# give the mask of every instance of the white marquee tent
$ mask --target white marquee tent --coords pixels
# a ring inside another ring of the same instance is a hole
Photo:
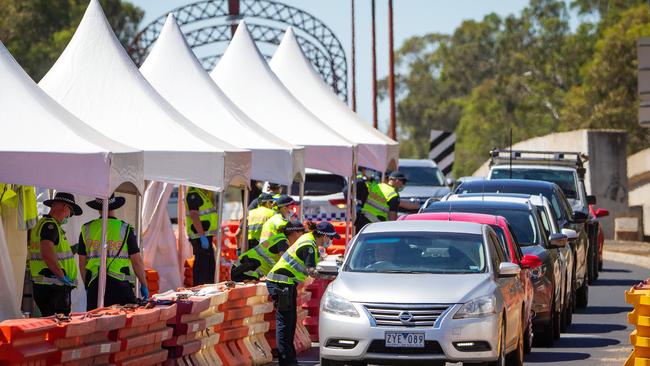
[[[0,106],[2,113],[0,128],[7,133],[0,143],[0,182],[45,187],[74,193],[107,198],[117,189],[134,193],[143,192],[143,156],[142,152],[107,138],[71,114],[40,89],[13,58],[4,46],[0,43]],[[5,234],[0,223],[0,252],[5,253],[0,258],[0,266],[3,270],[0,281],[0,286],[8,297],[17,300],[4,302],[0,308],[0,319],[19,317],[20,294],[15,293],[16,278],[10,270],[13,266],[22,265],[22,270],[13,273],[24,273],[25,260],[10,260],[14,245],[24,248],[24,243],[5,243]],[[19,252],[24,258],[25,248]],[[14,305],[11,310],[6,309],[7,305]]]
[[[334,94],[313,67],[302,51],[291,27],[289,27],[269,64],[271,68],[289,91],[308,109],[322,121],[354,143],[358,145],[358,164],[379,171],[383,172],[389,169],[393,170],[397,168],[399,152],[399,144],[365,122]]]
[[[246,23],[242,21],[220,61],[210,75],[233,102],[255,121],[284,140],[296,145],[305,146],[305,167],[324,170],[347,177],[355,175],[354,147],[352,143],[327,126],[301,104],[282,84],[272,71],[256,46],[246,27]]]
[[[149,180],[161,182],[194,186],[221,192],[220,215],[223,207],[223,192],[228,185],[247,186],[250,180],[251,153],[220,140],[195,125],[177,111],[148,83],[128,56],[112,30],[97,0],[91,1],[72,39],[55,64],[38,85],[71,112],[102,133],[118,141],[143,150],[144,154],[144,177]],[[102,298],[104,281],[100,281],[99,297]],[[165,250],[169,251],[174,243],[170,241]],[[138,203],[137,212],[141,211]],[[217,243],[221,236],[219,231]]]
[[[79,26],[70,42],[52,68],[40,82],[40,87],[71,112],[104,134],[118,141],[143,150],[145,179],[171,183],[195,186],[219,192],[230,184],[246,185],[250,177],[250,152],[235,147],[213,137],[189,121],[156,92],[140,73],[114,34],[97,0],[91,0]]]
[[[304,148],[294,146],[278,138],[259,125],[245,114],[226,96],[205,71],[187,43],[173,15],[169,14],[160,34],[150,53],[140,69],[144,76],[158,92],[180,112],[205,131],[226,140],[233,145],[252,150],[252,168],[251,177],[256,180],[269,181],[289,186],[296,179],[304,175]]]

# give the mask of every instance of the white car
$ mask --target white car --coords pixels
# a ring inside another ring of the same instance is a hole
[[[487,225],[462,222],[432,221],[394,221],[369,224],[356,236],[347,254],[338,276],[328,287],[321,301],[319,327],[321,366],[361,363],[442,365],[446,362],[488,363],[502,366],[507,358],[515,365],[523,364],[525,311],[523,284],[518,276],[520,269],[518,265],[508,262],[495,232]]]

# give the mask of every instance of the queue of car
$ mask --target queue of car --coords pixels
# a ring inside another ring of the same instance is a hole
[[[510,152],[507,160],[502,157],[503,151],[492,152],[491,171],[487,179],[463,179],[446,195],[429,199],[417,198],[423,204],[419,213],[403,215],[396,222],[380,222],[367,225],[353,238],[338,269],[338,276],[328,287],[321,303],[319,332],[321,365],[374,364],[412,364],[443,365],[447,362],[494,365],[520,365],[533,345],[551,347],[571,323],[575,308],[588,305],[588,289],[601,267],[602,230],[596,219],[607,214],[606,210],[594,208],[595,198],[586,194],[584,183],[584,155],[573,153]],[[410,166],[421,165],[408,160]]]

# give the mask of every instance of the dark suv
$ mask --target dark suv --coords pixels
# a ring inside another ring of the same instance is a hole
[[[574,263],[575,267],[573,271],[575,278],[571,280],[576,290],[575,297],[577,307],[586,307],[588,302],[588,260],[589,246],[588,229],[586,224],[588,217],[583,211],[573,211],[563,192],[560,187],[553,183],[542,181],[510,179],[466,182],[457,187],[455,194],[496,192],[507,193],[516,193],[532,195],[542,195],[549,200],[554,211],[559,228],[566,228],[574,230],[579,236],[571,242],[575,260]]]
[[[545,237],[538,209],[531,204],[504,202],[453,201],[451,202],[433,202],[421,212],[458,212],[479,213],[502,216],[510,222],[514,234],[523,254],[528,254],[536,256],[542,261],[543,265],[533,270],[533,286],[535,290],[533,304],[535,315],[533,319],[533,325],[535,333],[535,339],[546,346],[552,346],[554,339],[560,338],[561,320],[561,312],[564,307],[563,301],[565,268],[564,270],[559,250],[567,244],[567,237],[562,234],[554,234],[549,238]]]

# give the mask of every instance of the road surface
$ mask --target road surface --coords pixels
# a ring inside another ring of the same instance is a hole
[[[629,343],[629,333],[633,330],[632,326],[627,324],[627,314],[632,307],[624,302],[624,291],[641,280],[650,277],[650,271],[642,268],[614,262],[605,262],[604,271],[600,273],[600,278],[590,287],[589,300],[589,306],[585,309],[579,309],[573,318],[573,323],[552,348],[534,348],[530,355],[526,355],[525,365],[546,365],[553,364],[567,366],[587,365],[618,366],[623,364],[632,349]],[[318,365],[318,351],[316,347],[299,357],[302,365]]]

